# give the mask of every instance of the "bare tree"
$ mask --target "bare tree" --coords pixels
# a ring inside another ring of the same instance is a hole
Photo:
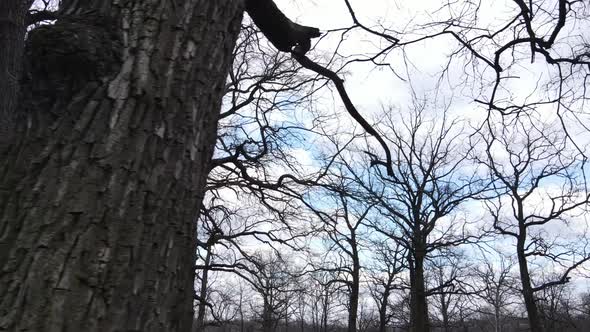
[[[295,230],[287,225],[288,209],[275,207],[279,205],[290,205],[289,198],[284,196],[280,191],[272,192],[275,179],[265,176],[278,168],[298,169],[297,160],[288,157],[289,149],[297,144],[297,138],[308,130],[294,121],[274,121],[275,113],[287,114],[286,108],[297,110],[300,105],[310,102],[312,85],[320,80],[304,76],[288,55],[276,51],[263,43],[253,24],[244,23],[232,57],[233,61],[227,84],[223,107],[219,119],[217,143],[207,183],[204,204],[201,210],[197,234],[198,253],[197,264],[198,293],[196,297],[198,304],[196,324],[198,331],[203,327],[207,306],[212,304],[206,301],[208,275],[212,265],[219,263],[233,264],[234,257],[226,253],[244,241],[273,242],[284,243],[295,238],[289,236]],[[227,260],[213,253],[215,248],[227,255]],[[257,178],[249,174],[266,174]],[[265,215],[276,215],[275,219]]]
[[[411,295],[409,291],[404,291],[402,292],[396,292],[394,298],[390,302],[389,307],[390,307],[392,326],[397,329],[401,329],[403,331],[410,331],[411,327],[410,316],[411,318],[410,297]]]
[[[311,299],[311,323],[314,332],[328,332],[329,324],[331,321],[331,317],[337,304],[339,290],[337,282],[336,283],[337,274],[329,271],[318,270],[313,272],[312,271],[313,288],[309,295]]]
[[[360,254],[361,250],[361,240],[363,229],[366,229],[362,224],[373,206],[364,204],[361,197],[354,195],[354,183],[348,183],[341,178],[337,183],[324,185],[329,190],[321,191],[312,196],[310,201],[303,200],[307,207],[312,210],[322,223],[320,227],[329,240],[326,252],[327,258],[322,261],[323,265],[319,269],[336,273],[338,276],[335,282],[346,286],[348,295],[347,305],[348,309],[348,331],[353,332],[357,331],[358,308],[360,296],[361,272]],[[334,210],[328,210],[320,208],[326,205]],[[329,264],[330,260],[335,263]],[[323,200],[318,198],[323,196]]]
[[[572,296],[573,290],[570,284],[559,284],[545,288],[537,295],[539,307],[539,311],[545,325],[546,331],[551,332],[563,331],[569,329],[575,329],[577,328],[574,317],[577,304],[574,297]],[[561,276],[552,276],[550,273],[547,278],[549,282],[559,278]]]
[[[249,258],[252,268],[249,269],[249,274],[247,280],[262,299],[262,306],[256,313],[261,322],[262,327],[262,331],[267,332],[275,331],[281,319],[285,318],[285,309],[288,305],[289,299],[294,291],[293,286],[294,286],[291,263],[286,261],[283,257],[272,251],[267,253],[257,253]]]
[[[388,325],[392,317],[389,312],[390,306],[390,297],[393,291],[400,288],[401,278],[400,273],[406,269],[405,260],[406,254],[404,249],[398,243],[390,245],[389,241],[383,241],[372,244],[372,248],[375,264],[369,268],[369,291],[377,307],[379,315],[379,332],[385,332]]]
[[[305,332],[306,330],[309,311],[311,309],[311,305],[309,302],[311,298],[308,294],[312,292],[308,287],[312,281],[308,278],[300,278],[298,287],[299,291],[293,294],[295,299],[295,303],[294,316],[297,321],[299,330],[301,332]]]
[[[427,119],[425,113],[426,104],[416,101],[415,110],[410,116],[398,118],[393,114],[386,114],[381,123],[389,129],[387,139],[393,148],[394,160],[393,174],[383,174],[380,168],[371,168],[366,173],[346,162],[351,176],[365,192],[364,196],[366,200],[374,204],[379,213],[370,217],[372,228],[390,240],[403,246],[407,251],[406,259],[410,275],[411,329],[418,332],[430,331],[430,325],[427,301],[428,291],[425,278],[425,264],[434,251],[457,246],[475,239],[480,235],[470,233],[467,221],[459,214],[455,214],[462,203],[478,196],[485,187],[474,173],[464,173],[461,168],[466,162],[467,152],[461,144],[462,131],[457,122],[447,119],[443,113],[441,122],[435,123]],[[375,157],[372,164],[382,165]]]
[[[482,258],[479,265],[475,269],[475,281],[478,287],[483,288],[477,293],[477,297],[483,301],[484,306],[478,309],[484,318],[491,317],[492,325],[493,332],[504,332],[505,318],[509,316],[510,309],[520,301],[515,297],[518,280],[512,275],[516,264],[513,258],[505,256],[498,252],[490,254],[486,254],[482,250]]]
[[[548,288],[567,283],[570,279],[570,274],[590,259],[590,254],[587,249],[588,241],[584,231],[585,227],[576,229],[576,220],[579,214],[585,212],[590,198],[585,186],[584,164],[585,158],[569,142],[566,136],[532,113],[526,114],[522,112],[511,116],[503,116],[487,121],[487,131],[478,134],[484,147],[484,156],[478,160],[487,167],[497,193],[497,199],[486,201],[495,231],[517,242],[515,247],[523,296],[531,329],[535,331],[545,331],[539,311],[536,293],[541,292]],[[560,273],[552,280],[533,280],[533,272],[531,266],[540,265],[548,268],[557,269]]]
[[[225,325],[233,322],[238,316],[240,312],[239,302],[238,302],[241,290],[234,289],[232,284],[224,280],[223,282],[223,286],[214,284],[211,286],[207,295],[207,301],[212,304],[210,308],[211,320],[210,325]]]
[[[373,330],[378,324],[378,315],[376,311],[374,306],[371,305],[369,299],[365,298],[361,298],[359,302],[358,326],[358,332],[369,332]]]
[[[478,292],[470,283],[470,265],[469,258],[465,256],[462,252],[447,250],[438,253],[429,261],[427,271],[429,288],[428,292],[429,298],[429,302],[435,310],[433,313],[438,312],[433,317],[439,321],[443,331],[449,332],[460,325],[461,320],[464,320],[466,312],[463,303],[468,299],[466,298]]]

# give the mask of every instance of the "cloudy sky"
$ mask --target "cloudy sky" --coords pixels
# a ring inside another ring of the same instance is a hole
[[[449,35],[445,35],[410,44],[392,51],[379,59],[391,67],[378,67],[370,63],[357,63],[347,66],[345,78],[348,91],[357,107],[366,117],[374,120],[387,106],[393,106],[402,112],[411,106],[412,93],[432,101],[434,113],[448,105],[451,113],[476,125],[487,116],[487,106],[477,103],[475,99],[486,101],[490,98],[495,74],[483,61],[475,61],[466,52],[450,55],[459,49],[459,43]],[[508,23],[519,11],[514,1],[482,1],[477,9],[458,1],[444,8],[440,1],[408,1],[376,0],[370,1],[350,0],[361,23],[380,32],[385,28],[403,43],[442,31],[443,26],[431,23],[447,21],[450,17],[456,18],[454,31],[461,31],[467,39],[483,34],[482,29],[494,31]],[[495,98],[503,106],[537,102],[546,102],[557,96],[559,87],[549,83],[558,75],[558,68],[547,63],[539,54],[532,60],[526,46],[502,54],[500,62],[505,68],[502,82]],[[317,44],[312,56],[320,62],[329,58],[343,34],[341,29],[351,26],[352,20],[343,0],[276,0],[279,7],[292,19],[300,24],[318,27],[327,34]],[[570,138],[583,153],[590,140],[589,131],[584,126],[590,112],[587,104],[577,98],[585,94],[583,76],[588,74],[587,69],[581,69],[563,82],[562,91],[568,90],[561,103],[538,105],[534,113],[536,121],[559,131],[563,121],[569,132]],[[362,59],[378,52],[389,44],[379,38],[356,29],[346,34],[337,52],[346,59]],[[580,20],[566,25],[562,30],[553,49],[555,55],[568,56],[579,46],[590,40],[590,22]],[[514,36],[511,31],[482,41],[476,46],[483,56],[493,60],[495,51]],[[586,214],[576,214],[573,232],[567,232],[558,225],[552,225],[545,230],[548,237],[565,232],[574,238],[587,229]],[[540,11],[536,18],[540,33],[549,33],[555,21]],[[543,210],[549,202],[540,194],[528,203],[531,210]],[[557,192],[560,184],[552,179],[542,184],[541,193]],[[554,9],[555,2],[543,2],[544,7],[549,12]],[[473,23],[474,28],[467,31],[459,26],[466,22]],[[505,151],[494,149],[499,159],[505,157]],[[588,8],[578,7],[579,13],[588,12]],[[307,160],[312,158],[306,154],[301,156]],[[519,141],[516,136],[513,144],[518,145]],[[476,9],[477,21],[472,20]],[[336,108],[341,107],[336,97]]]

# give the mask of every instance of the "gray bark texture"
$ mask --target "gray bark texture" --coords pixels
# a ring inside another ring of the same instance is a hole
[[[196,217],[202,199],[204,183],[216,136],[217,119],[232,52],[240,25],[244,4],[238,0],[110,0],[62,0],[57,24],[34,29],[28,34],[23,58],[15,51],[8,59],[23,61],[24,70],[20,85],[21,97],[14,111],[15,118],[14,137],[0,153],[0,331],[88,332],[131,331],[189,331],[192,323]],[[6,39],[13,25],[0,16],[0,38]],[[0,61],[8,61],[4,43],[0,52]],[[1,63],[0,82],[6,78],[6,65]]]

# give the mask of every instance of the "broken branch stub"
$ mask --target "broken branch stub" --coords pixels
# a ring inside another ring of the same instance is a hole
[[[305,54],[311,47],[311,38],[319,37],[321,34],[319,28],[305,26],[295,23],[285,16],[276,5],[273,0],[246,0],[246,10],[256,25],[277,49],[284,52],[296,52],[300,54]]]

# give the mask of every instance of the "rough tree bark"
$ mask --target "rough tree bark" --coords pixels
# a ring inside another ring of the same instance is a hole
[[[202,190],[216,135],[216,122],[230,59],[242,16],[243,2],[233,0],[131,0],[127,1],[61,0],[61,16],[56,24],[31,31],[27,40],[21,102],[13,108],[17,119],[11,144],[0,153],[0,331],[190,331],[193,317],[192,305],[195,251],[195,220],[202,196]],[[1,83],[14,74],[12,61],[21,60],[22,48],[9,51],[11,45],[18,48],[24,32],[22,25],[13,36],[14,18],[21,16],[3,10],[7,1],[0,5],[0,37],[3,43],[0,57]],[[6,119],[5,109],[13,100],[2,95],[2,118]],[[11,35],[14,44],[4,44]]]

